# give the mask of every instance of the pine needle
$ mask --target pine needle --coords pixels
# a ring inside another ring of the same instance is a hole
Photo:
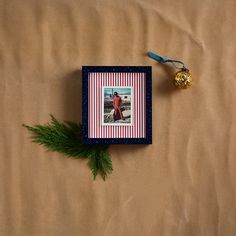
[[[64,123],[60,122],[51,114],[51,122],[44,125],[37,124],[39,125],[30,126],[23,124],[24,127],[28,129],[31,133],[31,141],[44,146],[50,151],[56,151],[64,154],[68,157],[79,159],[79,158],[83,159],[88,158],[89,160],[89,166],[91,169],[94,178],[94,180],[99,173],[104,180],[106,179],[107,175],[112,172],[112,163],[108,149],[109,145],[86,145],[82,143],[82,126],[81,124],[69,121],[65,121]]]

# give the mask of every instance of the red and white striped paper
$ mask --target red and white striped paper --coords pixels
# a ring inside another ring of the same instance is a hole
[[[145,95],[146,88],[145,77],[145,73],[123,73],[125,72],[117,73],[110,73],[100,72],[98,73],[89,73],[88,86],[88,137],[91,138],[145,138],[146,134],[145,126],[146,127],[145,121],[146,114],[145,101],[146,93]],[[119,126],[120,125],[102,125],[102,119],[101,121],[102,113],[102,88],[109,86],[119,87],[120,86],[125,87],[125,86],[133,88],[133,122],[132,126],[123,124]]]

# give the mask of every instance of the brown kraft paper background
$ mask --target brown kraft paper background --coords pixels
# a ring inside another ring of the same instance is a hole
[[[236,97],[236,2],[232,0],[199,1],[113,0],[39,0],[0,0],[0,192],[0,236],[7,236],[169,236],[236,236],[236,227]],[[153,145],[114,145],[110,147],[113,163],[114,171],[105,182],[99,177],[94,182],[86,160],[67,159],[62,154],[47,152],[44,148],[30,142],[29,133],[22,127],[22,123],[30,124],[45,123],[49,121],[51,113],[61,120],[81,121],[81,65],[151,65],[153,70]],[[190,69],[194,80],[193,87],[187,90],[178,90],[173,87],[170,79],[174,72],[173,68],[160,65],[145,54],[150,50],[161,55],[183,60]]]

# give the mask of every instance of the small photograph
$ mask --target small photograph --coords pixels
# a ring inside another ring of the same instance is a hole
[[[132,103],[133,105],[132,87],[103,87],[102,90],[102,94],[103,98],[102,100],[103,104],[102,115],[103,122],[101,123],[104,125],[132,125],[133,116],[132,118],[133,111],[132,113],[133,109]]]

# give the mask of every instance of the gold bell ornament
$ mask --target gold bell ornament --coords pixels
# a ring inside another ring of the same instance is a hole
[[[177,88],[184,89],[189,88],[192,84],[192,80],[191,75],[188,69],[187,69],[182,61],[166,58],[160,56],[154,53],[150,52],[148,52],[148,56],[158,61],[158,62],[165,63],[169,62],[173,64],[175,67],[176,68],[181,70],[179,71],[177,71],[174,78],[174,83]],[[177,67],[175,63],[181,64],[182,65],[181,67]]]

